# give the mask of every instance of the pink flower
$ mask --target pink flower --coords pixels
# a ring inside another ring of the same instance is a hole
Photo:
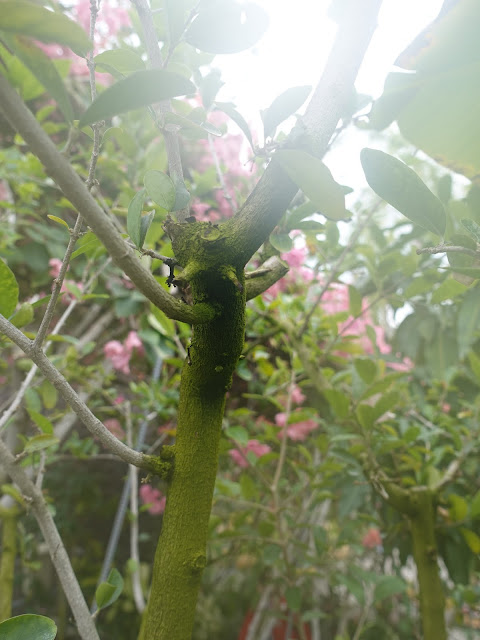
[[[265,455],[271,451],[271,447],[265,444],[260,443],[257,439],[253,439],[248,441],[245,447],[240,447],[239,450],[234,449],[229,451],[229,454],[238,466],[244,468],[248,467],[248,461],[246,457],[248,452],[252,452],[255,456],[259,458]]]
[[[49,271],[49,275],[54,278],[57,278],[60,272],[61,266],[63,261],[57,258],[51,258],[49,261],[50,270]]]
[[[311,432],[319,426],[315,420],[311,419],[309,419],[289,424],[286,431],[288,437],[294,441],[304,441]],[[280,427],[285,427],[287,415],[283,412],[275,414],[275,423]],[[279,432],[279,437],[282,437],[283,432]]]
[[[105,427],[116,437],[121,440],[125,437],[125,433],[118,419],[114,418],[111,418],[104,421]]]
[[[382,546],[382,538],[380,532],[377,528],[370,528],[362,538],[362,545],[368,549],[372,549],[377,547]]]
[[[140,498],[143,504],[148,505],[148,512],[152,515],[158,515],[164,512],[166,503],[166,496],[163,495],[161,491],[148,484],[142,484],[139,490]]]
[[[107,359],[111,361],[114,368],[125,374],[129,374],[130,370],[129,363],[135,349],[139,351],[144,348],[136,332],[130,331],[123,345],[119,341],[115,340],[107,342],[104,347],[104,353]]]
[[[282,254],[282,258],[291,268],[297,269],[302,266],[305,260],[307,252],[305,248],[294,248],[287,252]]]
[[[293,388],[291,395],[291,399],[293,403],[297,404],[301,404],[305,401],[306,397],[297,385],[296,384]]]

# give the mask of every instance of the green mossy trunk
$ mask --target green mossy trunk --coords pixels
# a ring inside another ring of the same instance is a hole
[[[218,461],[218,450],[226,395],[244,343],[245,301],[243,267],[235,268],[221,261],[223,242],[218,245],[218,231],[216,227],[202,224],[176,225],[172,224],[172,242],[177,258],[184,267],[183,284],[188,283],[193,302],[207,302],[217,310],[214,321],[194,326],[189,355],[183,365],[173,468],[167,495],[167,503],[153,569],[152,586],[142,636],[143,640],[191,640],[197,597],[206,560],[207,535]]]
[[[2,537],[2,553],[0,561],[0,622],[11,617],[14,579],[14,569],[17,547],[17,526],[18,510],[16,506],[8,508],[2,508],[0,512],[0,516],[2,520],[2,526],[3,530]]]
[[[445,620],[445,595],[439,572],[437,548],[435,536],[435,518],[434,497],[428,489],[424,488],[411,493],[411,503],[415,511],[409,516],[413,543],[413,552],[418,574],[420,607],[424,640],[447,640]]]

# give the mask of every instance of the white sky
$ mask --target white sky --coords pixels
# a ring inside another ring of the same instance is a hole
[[[326,18],[330,0],[254,0],[270,14],[270,26],[259,43],[251,50],[237,54],[217,56],[213,65],[221,68],[225,84],[218,96],[218,100],[233,101],[252,129],[261,134],[262,128],[259,110],[268,108],[273,99],[289,87],[303,85],[315,86],[319,79],[335,36],[336,24]],[[382,92],[385,78],[397,57],[422,29],[438,15],[444,0],[383,0],[378,26],[360,71],[356,85],[358,91],[377,98]],[[358,196],[358,190],[367,187],[359,159],[359,151],[364,146],[369,146],[368,133],[351,127],[325,160],[338,182],[351,186],[357,192],[347,198],[347,208]],[[295,121],[291,118],[283,129],[288,132]]]
[[[221,67],[226,86],[218,97],[223,100],[232,100],[237,104],[238,110],[248,119],[256,118],[259,108],[266,109],[276,96],[289,87],[309,84],[315,86],[320,76],[335,35],[336,25],[325,17],[331,0],[254,0],[270,14],[270,26],[263,38],[252,50],[229,56],[216,56],[215,65]],[[381,93],[385,77],[399,54],[427,24],[435,18],[444,0],[384,0],[379,18],[379,24],[359,75],[357,85],[357,91],[377,96]]]

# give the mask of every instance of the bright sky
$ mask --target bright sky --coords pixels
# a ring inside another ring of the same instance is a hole
[[[335,35],[336,25],[325,17],[331,0],[254,0],[270,14],[270,27],[256,47],[245,53],[217,57],[214,64],[221,66],[226,86],[218,98],[226,100],[232,99],[247,119],[255,117],[259,108],[267,108],[276,96],[289,87],[301,85],[315,85],[319,78]],[[384,0],[379,19],[379,25],[358,78],[357,89],[361,92],[376,96],[381,93],[385,77],[397,56],[429,22],[435,18],[444,0]]]
[[[253,129],[260,132],[262,128],[259,110],[267,108],[276,96],[289,87],[303,85],[316,86],[335,36],[336,25],[326,17],[331,0],[254,0],[270,14],[270,27],[261,40],[252,50],[238,54],[217,56],[214,64],[222,69],[222,76],[225,84],[217,98],[226,101],[232,100]],[[378,97],[382,92],[385,78],[397,57],[422,29],[438,15],[444,0],[383,0],[378,26],[357,79],[356,87],[359,92]],[[359,159],[359,149],[369,144],[368,133],[350,129],[348,133],[326,158],[326,162],[338,182],[349,185],[356,190],[367,187]],[[358,197],[358,192],[349,198]]]

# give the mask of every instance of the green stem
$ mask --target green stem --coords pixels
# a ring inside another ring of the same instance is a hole
[[[415,508],[415,513],[409,516],[413,545],[413,552],[418,574],[420,606],[424,640],[447,640],[445,620],[445,595],[439,572],[435,534],[435,520],[434,497],[431,491],[423,487],[410,492],[412,502]]]
[[[18,510],[16,506],[6,508],[2,508],[0,514],[3,529],[2,538],[2,554],[0,560],[0,621],[10,618],[12,613],[12,603],[14,579],[14,569],[17,547],[17,526]]]

